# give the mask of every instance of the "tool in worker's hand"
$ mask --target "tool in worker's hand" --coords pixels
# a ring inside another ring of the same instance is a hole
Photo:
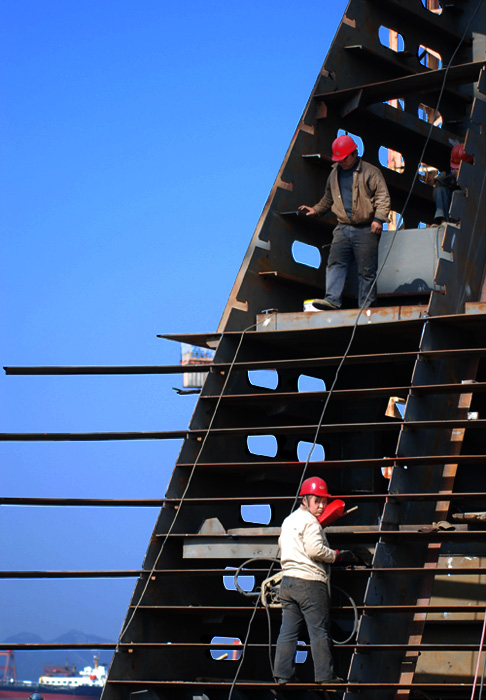
[[[322,514],[318,518],[319,523],[324,527],[328,525],[343,516],[345,507],[345,502],[341,500],[337,499],[327,504]]]
[[[345,511],[345,502],[339,499],[336,499],[328,504],[321,515],[318,518],[319,523],[324,527],[330,524],[339,518],[352,512],[358,509],[358,505],[352,508]]]

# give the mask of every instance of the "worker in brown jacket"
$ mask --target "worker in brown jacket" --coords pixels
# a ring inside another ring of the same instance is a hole
[[[326,271],[326,294],[324,299],[313,300],[313,305],[318,308],[327,310],[341,308],[343,291],[350,263],[354,257],[358,268],[359,294],[358,302],[360,308],[367,308],[373,305],[376,299],[376,286],[375,282],[378,264],[378,247],[383,225],[388,219],[390,208],[390,197],[383,175],[378,168],[358,158],[357,145],[348,134],[336,138],[332,145],[332,159],[335,163],[327,181],[323,197],[315,206],[301,205],[298,210],[304,211],[307,216],[322,216],[331,211],[337,216],[338,224],[334,230]]]

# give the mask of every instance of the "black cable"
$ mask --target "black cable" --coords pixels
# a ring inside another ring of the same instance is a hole
[[[331,591],[333,588],[347,597],[351,604],[353,608],[354,622],[352,631],[348,637],[344,640],[339,641],[332,638],[333,643],[337,645],[341,645],[346,644],[351,641],[357,632],[358,625],[359,621],[359,617],[357,607],[355,602],[353,598],[346,591],[335,585],[331,585]]]
[[[272,628],[270,614],[270,609],[266,604],[265,608],[266,612],[268,638],[269,642],[268,647],[268,653],[269,665],[272,677],[274,677],[274,668],[272,655],[271,638],[272,632]]]
[[[252,562],[257,561],[272,561],[272,566],[276,563],[280,563],[278,559],[274,558],[260,557],[256,557],[247,560],[240,565],[236,570],[233,579],[236,590],[241,594],[247,597],[256,598],[257,603],[262,596],[263,592],[261,587],[251,591],[246,591],[238,584],[238,578],[242,570]],[[357,630],[359,617],[357,607],[355,602],[351,595],[338,586],[332,585],[331,587],[347,597],[350,602],[353,609],[354,619],[352,633],[344,640],[337,640],[331,637],[333,644],[340,645],[348,643],[354,636]],[[269,614],[269,606],[263,597],[263,601],[267,614],[268,625],[269,631],[269,650],[271,650],[271,624]],[[273,665],[270,651],[270,666],[273,676]]]
[[[486,654],[485,652],[484,656],[482,673],[481,678],[480,688],[479,691],[478,700],[481,700],[484,685],[486,669]]]
[[[243,648],[239,659],[237,668],[229,691],[228,700],[232,700],[231,699],[236,682],[240,672],[245,655],[247,647],[252,624],[256,614],[258,607],[259,603],[259,599],[256,599],[251,618],[248,625],[247,632],[243,645]]]
[[[271,561],[272,565],[267,573],[266,579],[270,574],[269,572],[273,566],[274,563],[279,563],[279,560],[273,558],[269,559],[260,557],[256,557],[247,560],[240,565],[236,571],[233,579],[235,587],[239,593],[247,597],[255,597],[255,609],[258,606],[262,592],[260,588],[255,591],[246,591],[242,589],[238,582],[238,578],[242,569],[247,566],[250,562],[257,561]],[[268,645],[269,665],[273,677],[273,665],[271,645],[271,623],[268,605],[265,605],[267,618],[268,640]],[[231,693],[230,694],[228,700],[231,700]],[[233,688],[235,686],[232,686],[231,692]]]
[[[233,578],[234,584],[239,593],[247,597],[255,597],[260,598],[260,591],[246,591],[239,586],[238,581],[238,577],[242,569],[244,568],[250,563],[254,561],[270,561],[273,563],[280,563],[277,558],[255,557],[244,561],[236,570]],[[268,575],[265,577],[268,578]]]

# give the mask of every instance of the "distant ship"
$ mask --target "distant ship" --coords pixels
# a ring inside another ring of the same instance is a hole
[[[87,666],[78,673],[75,667],[61,666],[46,666],[37,682],[27,681],[19,681],[12,679],[0,681],[0,699],[21,700],[27,700],[32,693],[40,693],[45,700],[97,700],[101,695],[107,675],[106,667],[98,663],[98,657],[94,657],[93,666]]]

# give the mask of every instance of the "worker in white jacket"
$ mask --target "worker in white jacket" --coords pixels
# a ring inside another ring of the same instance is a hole
[[[301,506],[283,521],[279,541],[280,555],[283,574],[279,595],[282,606],[282,622],[277,644],[273,675],[279,685],[286,684],[294,676],[296,647],[304,621],[309,635],[314,668],[315,683],[340,682],[334,673],[330,642],[330,631],[329,566],[336,561],[355,564],[358,558],[349,550],[341,552],[330,548],[325,533],[318,520],[327,505],[329,495],[326,482],[318,477],[310,477],[302,483],[300,494],[302,501]]]

